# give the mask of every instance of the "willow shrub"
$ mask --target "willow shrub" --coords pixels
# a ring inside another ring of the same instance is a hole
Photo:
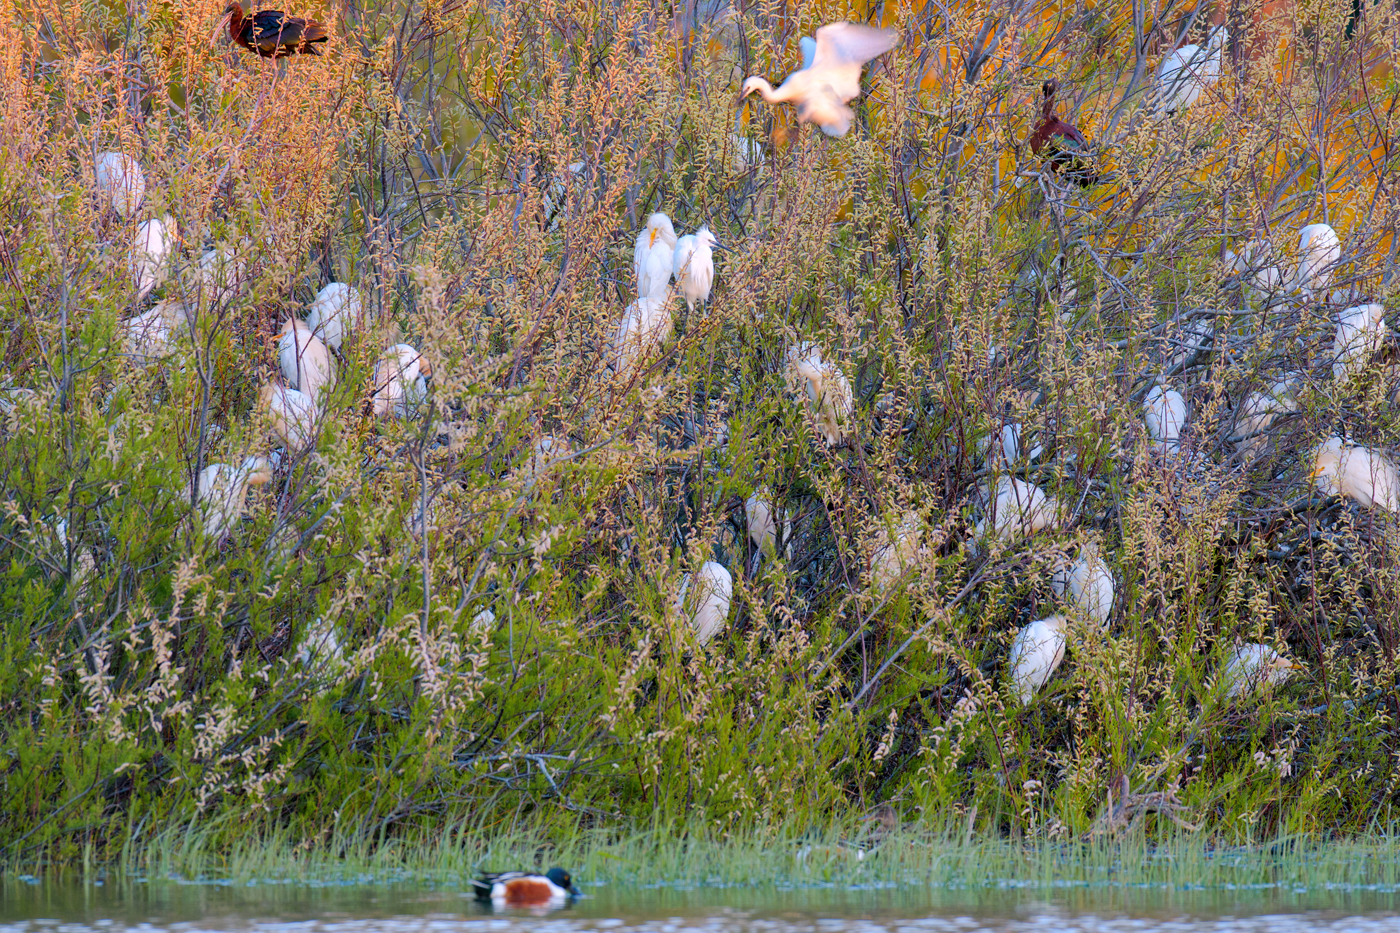
[[[1203,38],[1210,11],[1167,3],[1136,24],[1049,5],[885,8],[906,42],[874,68],[856,130],[839,140],[793,127],[786,109],[734,103],[743,73],[791,68],[798,34],[849,11],[813,3],[783,15],[764,7],[441,2],[297,11],[334,18],[329,55],[274,64],[206,40],[219,4],[111,5],[6,4],[0,220],[5,347],[3,470],[0,825],[13,857],[67,859],[187,824],[224,839],[260,826],[306,841],[420,838],[445,825],[713,826],[822,824],[884,800],[931,824],[1055,839],[1089,832],[1121,779],[1171,805],[1180,820],[1236,839],[1277,831],[1361,831],[1387,815],[1400,777],[1393,752],[1396,610],[1394,517],[1310,496],[1306,450],[1343,422],[1359,443],[1393,442],[1389,363],[1342,387],[1330,378],[1331,309],[1295,297],[1254,303],[1220,259],[1249,236],[1271,236],[1286,258],[1302,222],[1328,219],[1345,239],[1332,300],[1387,299],[1393,287],[1396,25],[1379,6],[1352,23],[1343,1],[1299,6],[1290,21],[1235,10],[1227,75],[1190,111],[1154,119],[1151,82],[1164,46]],[[315,448],[283,453],[228,535],[206,533],[189,488],[201,469],[272,449],[256,390],[276,373],[275,334],[334,279],[358,286],[371,319],[344,345]],[[633,292],[632,237],[652,209],[725,242],[712,299],[692,312],[675,303],[676,336],[631,380],[608,374],[609,341]],[[1015,630],[1056,608],[1047,580],[1057,561],[1094,537],[1103,542],[1119,591],[1110,634],[1075,628],[1063,668],[1028,707],[1007,689],[1004,658]],[[1049,530],[970,548],[984,444],[1009,416],[1046,452],[1017,468],[1061,503]],[[1024,147],[1047,70],[1062,78],[1062,109],[1097,142],[1102,184],[1065,190]],[[812,341],[850,377],[855,401],[851,444],[828,448],[783,378],[789,347]],[[375,421],[366,401],[379,352],[399,340],[418,346],[434,368],[428,404],[409,421]],[[1236,702],[1215,689],[1221,664],[1239,640],[1284,646],[1308,671],[1274,692]],[[736,580],[727,628],[701,649],[674,605],[682,574],[715,558]],[[1191,399],[1190,470],[1148,453],[1139,402],[1160,377]],[[135,222],[168,215],[181,233],[154,297],[138,303],[127,259]],[[1299,409],[1251,451],[1235,439],[1244,395],[1296,370]],[[140,159],[149,184],[139,217],[119,218],[93,192],[95,155],[115,149]],[[158,361],[131,353],[129,319],[158,299],[183,301],[194,320]],[[741,502],[765,488],[784,517],[783,554],[754,553]],[[895,586],[871,586],[869,563],[909,513],[922,531]],[[201,278],[198,259],[215,248],[231,257],[220,278]]]

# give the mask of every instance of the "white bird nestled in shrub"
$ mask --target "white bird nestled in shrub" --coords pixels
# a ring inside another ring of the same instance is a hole
[[[134,239],[131,255],[131,272],[136,284],[138,302],[142,301],[165,279],[167,259],[175,243],[176,229],[173,221],[168,218],[164,220],[151,218],[138,225]]]
[[[854,405],[853,394],[848,380],[837,364],[823,361],[821,350],[807,343],[790,348],[785,379],[790,392],[804,396],[809,411],[816,422],[817,429],[828,446],[837,446],[849,436],[853,425]]]
[[[1014,688],[1022,704],[1028,704],[1035,694],[1050,679],[1065,657],[1067,619],[1060,614],[1028,624],[1018,633],[1012,643],[1009,656],[1009,667]]]
[[[146,189],[146,179],[138,160],[121,152],[105,152],[98,156],[95,166],[95,177],[98,194],[105,205],[110,205],[122,218],[130,218],[138,211],[143,202]]]
[[[1258,643],[1247,643],[1234,650],[1227,661],[1221,673],[1219,686],[1232,698],[1281,685],[1296,672],[1303,670],[1301,666],[1281,655],[1274,648]]]
[[[381,418],[396,417],[402,419],[412,417],[427,396],[427,378],[431,376],[431,364],[413,346],[401,343],[390,347],[382,355],[375,368],[372,408],[375,416]]]
[[[1310,300],[1325,289],[1330,281],[1335,267],[1340,260],[1341,248],[1339,236],[1330,225],[1323,223],[1306,225],[1299,231],[1298,254],[1298,267],[1292,284],[1294,290],[1300,291]]]
[[[997,538],[1007,539],[1018,533],[1031,535],[1049,526],[1053,522],[1059,504],[1036,485],[1013,477],[1001,476],[993,487],[981,489],[981,497],[985,504],[984,515],[974,528],[974,537],[980,541],[987,536],[989,529]]]
[[[1245,243],[1238,253],[1227,250],[1225,256],[1225,268],[1231,273],[1238,274],[1244,287],[1246,300],[1257,305],[1269,306],[1285,291],[1284,272],[1279,265],[1277,251],[1272,242],[1266,239],[1256,238]]]
[[[625,311],[614,340],[613,353],[613,366],[615,377],[625,381],[633,379],[641,365],[658,353],[673,332],[674,322],[668,306],[668,296],[664,290],[661,294],[644,296],[629,305]]]
[[[670,219],[665,213],[655,212],[649,216],[646,224],[636,239],[634,255],[634,269],[637,281],[637,297],[662,297],[669,290],[672,276],[677,237]]]
[[[306,321],[308,328],[332,349],[339,351],[345,338],[362,324],[362,301],[357,289],[344,283],[332,282],[322,288],[308,310]]]
[[[1052,575],[1051,586],[1057,597],[1062,599],[1085,620],[1106,629],[1111,614],[1115,596],[1115,585],[1112,572],[1101,556],[1097,542],[1087,542],[1081,547],[1078,559],[1063,566]]]
[[[263,386],[259,394],[260,404],[269,415],[273,433],[288,450],[301,450],[314,445],[318,411],[315,400],[308,394],[284,385],[270,383]]]
[[[159,302],[142,314],[133,316],[122,324],[124,351],[139,363],[148,364],[169,355],[171,344],[181,331],[190,328],[191,317],[187,308],[176,300],[168,298]]]
[[[1384,453],[1365,447],[1348,445],[1341,437],[1331,437],[1314,451],[1311,478],[1317,488],[1325,494],[1351,498],[1364,508],[1380,508],[1393,513],[1400,512],[1400,474],[1394,461]]]
[[[319,338],[313,335],[309,326],[301,320],[290,319],[285,323],[278,343],[279,365],[287,385],[300,390],[309,396],[319,405],[325,404],[320,395],[334,384],[334,366],[328,348]]]
[[[1180,436],[1187,419],[1187,409],[1184,397],[1176,390],[1154,385],[1144,399],[1144,421],[1154,449],[1160,452],[1169,452],[1177,450],[1180,444]]]
[[[687,574],[683,577],[675,605],[677,613],[687,619],[693,627],[697,643],[702,647],[707,644],[723,629],[728,617],[732,597],[733,583],[731,574],[724,566],[714,561],[706,561],[696,575],[693,594],[691,574]]]
[[[1348,308],[1340,313],[1336,330],[1333,349],[1334,358],[1333,367],[1334,377],[1339,384],[1363,372],[1376,352],[1380,350],[1388,334],[1388,329],[1384,321],[1384,307],[1377,302]]]
[[[220,539],[229,533],[242,515],[249,486],[264,485],[272,480],[272,468],[267,458],[260,456],[250,456],[238,468],[222,463],[210,464],[199,474],[196,500],[203,517],[203,527],[207,537]]]
[[[239,248],[227,245],[206,251],[199,259],[198,270],[199,279],[210,305],[230,302],[245,287],[248,268],[243,254],[250,246],[245,239]]]
[[[870,563],[870,582],[877,592],[886,591],[901,579],[906,572],[919,566],[924,525],[918,513],[910,511],[904,513],[896,526],[889,530],[881,528]]]
[[[1248,457],[1254,457],[1261,453],[1268,442],[1267,433],[1280,416],[1298,411],[1298,406],[1293,391],[1293,381],[1299,374],[1293,374],[1275,381],[1267,390],[1255,390],[1246,397],[1240,407],[1235,434],[1240,440],[1240,449]]]
[[[673,274],[679,291],[686,303],[688,311],[693,311],[696,303],[708,303],[714,279],[713,250],[723,250],[707,226],[702,226],[696,233],[677,239],[673,253]]]
[[[1171,114],[1189,107],[1196,103],[1204,91],[1220,79],[1223,69],[1223,51],[1228,40],[1228,32],[1223,26],[1213,31],[1204,47],[1192,44],[1183,46],[1164,58],[1159,69],[1158,86],[1158,114]]]
[[[899,37],[897,31],[838,21],[817,29],[808,57],[808,46],[803,41],[804,67],[792,73],[775,89],[765,77],[749,76],[742,86],[740,100],[757,91],[768,103],[790,103],[796,105],[798,121],[814,123],[828,136],[845,136],[856,117],[848,103],[860,95],[860,80],[864,64],[898,45]]]
[[[745,501],[744,506],[746,522],[750,538],[757,550],[768,555],[776,555],[776,542],[784,530],[765,488],[752,493]],[[791,552],[791,541],[786,545],[789,557]]]

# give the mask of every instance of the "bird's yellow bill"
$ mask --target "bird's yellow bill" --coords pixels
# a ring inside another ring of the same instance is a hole
[[[657,229],[653,229],[650,234],[649,247],[654,247],[655,243],[659,230]]]

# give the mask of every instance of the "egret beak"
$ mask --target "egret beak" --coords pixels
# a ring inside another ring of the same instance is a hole
[[[213,47],[219,40],[220,33],[226,33],[226,31],[232,16],[232,12],[226,12],[219,20],[217,25],[210,38],[210,46]]]
[[[649,247],[654,247],[656,239],[659,233],[659,229],[651,229],[651,232],[649,242]]]
[[[711,244],[712,250],[716,250],[722,252],[734,252],[731,248],[722,245],[716,242]]]

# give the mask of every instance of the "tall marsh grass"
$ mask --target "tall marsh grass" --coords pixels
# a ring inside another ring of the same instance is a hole
[[[1261,838],[1367,833],[1389,824],[1398,785],[1396,515],[1315,492],[1310,450],[1338,430],[1374,449],[1396,444],[1393,355],[1384,347],[1344,381],[1334,377],[1333,318],[1342,307],[1394,296],[1399,22],[1384,5],[1308,0],[1281,7],[988,2],[880,5],[431,0],[293,8],[332,24],[327,55],[272,64],[209,40],[219,0],[79,4],[0,3],[0,306],[4,315],[0,504],[0,843],[12,865],[151,858],[172,869],[249,852],[381,854],[440,833],[457,846],[531,826],[574,842],[581,866],[611,845],[647,847],[637,827],[704,827],[714,840],[742,839],[756,826],[828,825],[888,800],[906,824],[961,827],[976,858],[1021,860],[1021,841],[1064,847],[1129,832],[1191,839],[1184,852]],[[366,319],[340,348],[313,444],[275,454],[272,475],[220,528],[195,495],[201,471],[276,449],[258,389],[279,376],[275,337],[332,280],[359,288]],[[735,109],[743,75],[792,69],[799,35],[840,17],[882,20],[905,41],[870,69],[855,131],[827,139],[761,103]],[[609,373],[610,340],[633,293],[632,240],[653,209],[727,244],[710,302],[677,316],[676,336],[627,378]],[[1017,701],[1005,660],[1017,630],[1060,609],[1051,576],[1087,542],[1099,542],[1118,589],[1108,631],[1071,624],[1067,660],[1026,706]],[[1024,146],[1047,75],[1061,79],[1061,111],[1094,140],[1101,184],[1069,189]],[[1221,22],[1232,30],[1223,78],[1187,111],[1154,116],[1153,81],[1160,58]],[[1270,291],[1226,261],[1227,249],[1296,266],[1296,229],[1326,220],[1341,234],[1342,256],[1320,294]],[[850,380],[845,442],[829,446],[786,372],[791,348],[811,343]],[[975,539],[986,507],[978,491],[1010,471],[1054,498],[1045,529]],[[405,419],[376,419],[369,402],[382,352],[409,343],[433,366],[425,403]],[[675,602],[683,575],[713,559],[735,579],[726,628],[702,647]],[[1270,644],[1303,668],[1277,688],[1230,697],[1220,676],[1238,643]],[[1191,410],[1181,454],[1159,456],[1146,437],[1141,400],[1157,380],[1181,391]],[[138,159],[147,180],[144,205],[125,218],[96,194],[95,163],[110,150]],[[137,223],[155,216],[179,233],[150,294],[140,298],[131,255]],[[753,545],[743,502],[761,491],[782,521],[776,548]],[[168,343],[151,350],[132,323],[156,307],[182,309]],[[1292,410],[1258,428],[1248,397],[1283,379]],[[1009,420],[1023,431],[1011,464],[984,452]],[[931,843],[898,851],[915,866],[943,865]]]

